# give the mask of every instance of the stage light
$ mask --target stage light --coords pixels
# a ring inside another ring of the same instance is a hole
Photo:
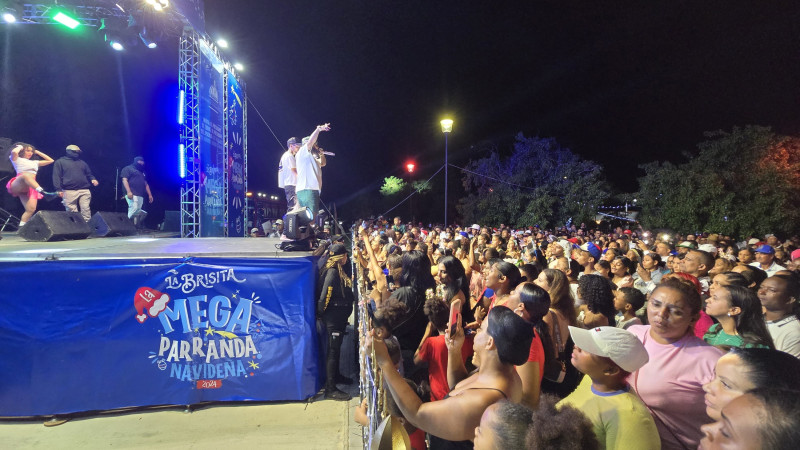
[[[228,42],[224,39],[218,39],[217,41],[217,45],[222,48],[227,48],[228,46]]]
[[[146,47],[152,49],[157,48],[157,42],[153,41],[146,36],[146,33],[143,29],[143,31],[139,33],[139,37]]]
[[[80,25],[79,21],[67,15],[62,12],[58,12],[54,17],[53,15],[53,20],[71,29],[74,29]]]
[[[186,175],[186,161],[185,148],[184,144],[179,144],[179,170],[180,178],[184,179]]]
[[[313,213],[305,207],[302,208],[294,210],[286,214],[283,219],[284,223],[284,233],[288,239],[301,240],[309,237],[314,234],[309,225],[313,219]]]
[[[247,193],[246,191],[246,197],[252,197],[253,195],[253,193],[248,191]]]
[[[112,49],[117,50],[115,51],[120,51],[124,50],[124,45],[116,40],[110,40],[109,43]]]
[[[13,1],[5,2],[0,3],[0,9],[4,10],[3,15],[3,20],[7,23],[14,23],[23,20],[25,11],[24,5],[22,1],[18,0]],[[5,3],[5,7],[2,6],[2,3]]]
[[[185,91],[180,89],[179,94],[179,98],[178,119],[178,123],[183,125],[184,121],[185,109]]]
[[[234,66],[235,69],[239,71],[243,71],[244,67],[241,63],[235,63]]]

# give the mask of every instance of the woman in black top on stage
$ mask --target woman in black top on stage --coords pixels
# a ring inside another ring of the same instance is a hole
[[[320,277],[321,290],[317,300],[317,317],[324,323],[327,336],[328,349],[326,363],[325,397],[329,399],[340,400],[350,400],[350,395],[336,388],[336,381],[343,378],[339,373],[339,355],[347,322],[353,308],[352,280],[343,272],[343,267],[347,262],[347,252],[345,246],[339,242],[332,245],[328,251],[329,257]]]

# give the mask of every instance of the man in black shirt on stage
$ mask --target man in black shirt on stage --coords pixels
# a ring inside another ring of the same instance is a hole
[[[80,206],[80,212],[84,220],[88,223],[91,219],[90,204],[91,197],[90,186],[97,186],[99,183],[92,173],[87,163],[81,159],[81,149],[76,145],[68,145],[66,149],[67,156],[59,158],[55,163],[53,169],[53,184],[56,190],[63,199],[63,203],[67,211],[78,212]]]
[[[128,216],[138,228],[142,228],[143,221],[147,213],[142,210],[145,195],[148,197],[149,203],[153,203],[153,197],[148,183],[143,172],[144,160],[141,156],[134,157],[134,163],[124,168],[121,173],[122,182],[126,191],[126,200],[128,204]]]

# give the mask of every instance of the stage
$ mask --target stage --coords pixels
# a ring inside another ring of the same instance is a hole
[[[194,257],[278,258],[293,258],[310,256],[310,252],[283,252],[276,247],[282,242],[276,238],[209,238],[179,239],[177,233],[152,231],[135,236],[118,237],[46,242],[25,241],[14,233],[2,233],[0,243],[0,261],[30,261],[56,258],[65,260],[90,259],[144,258],[149,260],[159,258]]]
[[[283,252],[277,249],[280,239],[258,238],[207,238],[181,239],[160,231],[141,235],[54,242],[29,242],[7,233],[0,242],[0,271],[3,288],[0,296],[0,373],[5,374],[0,387],[0,417],[40,416],[158,405],[188,405],[212,401],[266,401],[303,400],[314,395],[319,387],[314,299],[317,259],[306,252]]]

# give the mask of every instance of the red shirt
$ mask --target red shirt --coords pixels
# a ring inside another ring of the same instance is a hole
[[[431,401],[441,400],[449,393],[450,389],[447,380],[447,374],[448,352],[444,335],[438,335],[425,340],[418,354],[419,358],[428,363],[429,380],[431,391]],[[462,356],[462,361],[466,361],[473,353],[473,335],[467,335],[461,350]]]
[[[534,328],[534,338],[532,339],[529,356],[527,361],[530,362],[534,361],[539,363],[539,373],[540,383],[543,378],[545,359],[545,354],[540,336],[538,334]]]

